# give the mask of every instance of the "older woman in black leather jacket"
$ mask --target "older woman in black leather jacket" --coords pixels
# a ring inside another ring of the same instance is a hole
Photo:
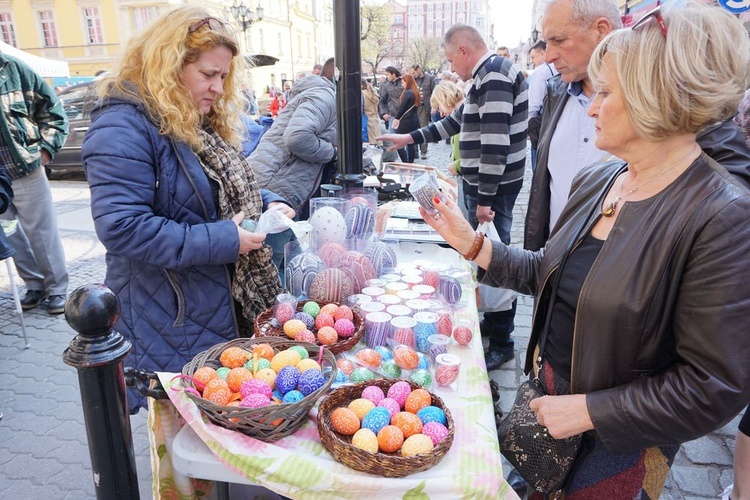
[[[750,192],[724,168],[702,152],[695,138],[699,129],[731,116],[750,81],[750,41],[741,24],[721,8],[694,3],[648,16],[637,28],[614,31],[599,44],[588,69],[598,92],[588,112],[596,121],[596,146],[626,161],[586,167],[576,178],[567,204],[545,248],[534,252],[506,246],[475,233],[452,203],[437,203],[439,218],[422,214],[456,250],[478,262],[482,282],[536,295],[534,319],[525,370],[535,369],[548,396],[531,401],[530,408],[555,439],[586,433],[578,463],[565,484],[566,498],[658,498],[679,445],[721,427],[742,410],[750,397],[750,315],[750,289],[745,285],[750,277]],[[547,338],[542,352],[538,352],[540,337]]]

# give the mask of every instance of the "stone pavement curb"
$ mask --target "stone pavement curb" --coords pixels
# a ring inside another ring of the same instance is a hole
[[[62,355],[74,335],[62,316],[49,316],[44,305],[24,314],[31,348],[23,349],[18,318],[14,311],[8,278],[3,265],[0,270],[0,412],[5,415],[0,422],[0,497],[18,499],[75,499],[94,498],[95,494],[76,371],[62,362]],[[85,284],[103,281],[105,274],[104,251],[95,234],[89,210],[89,195],[87,183],[80,176],[75,180],[53,180],[51,184],[71,280],[70,291]],[[725,427],[701,439],[685,444],[677,457],[662,498],[678,500],[717,497],[732,480],[731,462],[734,448],[734,437],[739,421],[739,416]],[[517,387],[524,378],[521,367],[528,342],[533,300],[523,295],[519,300],[514,336],[517,348],[515,360],[490,373],[501,389],[501,407],[506,411],[510,408]],[[146,429],[146,411],[142,411],[131,420],[141,499],[151,498],[151,472]],[[512,244],[521,245],[531,172],[528,168],[524,188],[517,201],[512,232]],[[441,143],[429,145],[428,159],[416,162],[441,167],[450,164],[450,146]],[[504,471],[507,476],[510,467],[505,462]]]

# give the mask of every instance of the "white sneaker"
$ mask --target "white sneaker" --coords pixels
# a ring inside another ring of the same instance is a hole
[[[720,498],[723,500],[731,500],[730,497],[730,493],[732,492],[733,488],[733,484],[730,484],[722,493]]]

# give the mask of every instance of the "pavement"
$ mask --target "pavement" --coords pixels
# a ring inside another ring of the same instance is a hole
[[[0,498],[27,499],[81,499],[96,498],[76,370],[62,362],[62,354],[76,334],[61,316],[49,316],[45,304],[24,314],[30,348],[24,349],[18,315],[14,311],[11,289],[5,265],[0,265],[0,411],[4,415],[0,422]],[[102,282],[105,276],[104,249],[96,237],[89,209],[90,198],[87,184],[81,174],[54,175],[51,184],[70,277],[70,291],[85,284]],[[685,444],[677,457],[661,498],[670,500],[717,498],[732,479],[732,461],[735,435],[740,416],[723,428],[705,437]],[[524,380],[521,362],[524,357],[529,336],[533,299],[523,295],[519,300],[514,336],[516,343],[516,358],[490,374],[501,388],[501,405],[504,411],[510,410],[517,386]],[[145,411],[130,418],[141,499],[151,498],[151,474]],[[523,223],[528,199],[531,171],[529,167],[523,190],[516,204],[511,244],[521,245],[523,236]],[[416,162],[442,167],[449,163],[450,146],[443,143],[429,145],[428,158]],[[504,462],[505,475],[511,469]],[[21,283],[20,294],[26,293]]]

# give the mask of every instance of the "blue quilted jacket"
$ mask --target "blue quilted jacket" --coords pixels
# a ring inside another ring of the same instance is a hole
[[[83,162],[91,192],[91,207],[97,235],[105,247],[107,268],[106,284],[119,296],[122,312],[115,328],[134,344],[125,364],[142,370],[179,372],[198,353],[216,344],[237,337],[238,330],[227,265],[237,261],[239,242],[236,226],[231,220],[218,220],[209,183],[195,155],[189,146],[159,134],[158,127],[149,120],[140,102],[110,98],[97,105],[82,150]],[[131,390],[128,395],[131,413],[146,402]]]

